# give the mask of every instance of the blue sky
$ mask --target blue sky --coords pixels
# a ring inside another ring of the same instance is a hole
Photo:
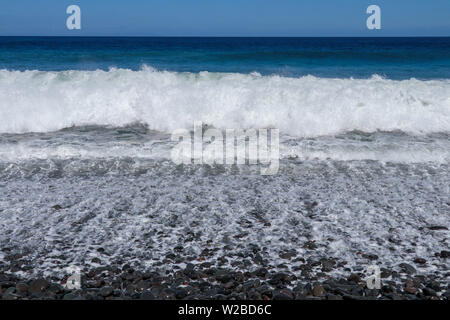
[[[0,4],[0,36],[26,35],[129,36],[450,36],[450,0],[382,0],[227,0],[37,0],[2,0]],[[72,4],[79,5],[82,11],[82,30],[66,30],[66,8]],[[382,14],[382,30],[367,30],[366,25],[366,8],[372,4],[380,5]]]

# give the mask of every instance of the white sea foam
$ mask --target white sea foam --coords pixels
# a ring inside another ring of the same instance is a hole
[[[446,230],[432,230],[427,227],[435,225],[450,229],[448,194],[448,166],[423,164],[401,165],[384,164],[377,162],[312,162],[290,163],[276,175],[268,177],[244,174],[229,174],[200,167],[171,169],[163,165],[135,175],[126,173],[86,175],[86,171],[93,173],[98,164],[79,161],[60,166],[79,168],[80,174],[56,174],[59,166],[47,166],[47,171],[54,171],[54,175],[45,174],[43,167],[36,178],[13,173],[7,181],[2,177],[0,185],[0,247],[12,249],[8,254],[22,253],[20,261],[30,261],[33,271],[56,275],[70,265],[78,265],[86,270],[99,266],[92,262],[93,256],[101,259],[103,265],[129,264],[139,271],[165,269],[174,271],[174,261],[166,258],[178,246],[183,249],[177,253],[184,261],[200,262],[189,257],[201,257],[206,248],[213,248],[204,258],[214,265],[222,257],[227,257],[225,268],[244,257],[252,263],[237,265],[241,272],[252,271],[260,265],[252,260],[254,246],[261,248],[258,252],[268,265],[281,272],[285,272],[282,263],[299,275],[298,267],[303,263],[296,259],[284,260],[280,258],[280,253],[294,249],[305,261],[319,261],[323,258],[332,258],[347,264],[335,268],[329,275],[344,274],[346,278],[350,267],[354,272],[371,264],[397,271],[400,263],[410,263],[416,257],[422,257],[428,261],[423,265],[414,265],[418,274],[433,274],[447,283],[448,264],[434,253],[449,249],[450,241]],[[376,254],[379,258],[374,263],[360,254]],[[304,247],[309,240],[317,244],[315,251]],[[99,246],[105,249],[104,254],[98,251]]]
[[[390,80],[375,76],[369,79],[332,79],[309,76],[298,78],[290,78],[278,76],[262,76],[258,74],[231,74],[202,72],[197,74],[159,71],[145,67],[139,71],[112,69],[108,71],[67,71],[57,72],[0,70],[0,133],[46,132],[59,130],[70,126],[95,125],[121,126],[135,122],[147,124],[150,129],[168,132],[178,128],[191,128],[193,121],[201,121],[220,128],[278,127],[282,133],[305,137],[334,134],[347,131],[358,130],[366,132],[399,130],[416,134],[450,131],[450,80],[440,80],[422,81],[414,79],[399,81]]]
[[[299,139],[297,145],[293,146],[286,142],[283,136],[280,147],[280,159],[315,160],[328,160],[349,161],[374,160],[384,162],[417,163],[431,162],[438,163],[450,163],[450,141],[444,141],[444,137],[424,145],[415,141],[410,142],[403,140],[389,144],[380,140],[369,143],[350,143],[336,139],[331,142],[327,139],[314,141],[318,144],[314,146],[305,146],[305,142]],[[124,142],[112,140],[106,143],[99,144],[94,142],[88,143],[80,143],[76,141],[67,140],[65,144],[58,144],[53,140],[41,142],[39,137],[19,142],[2,144],[0,148],[0,161],[14,162],[18,161],[56,159],[74,159],[78,158],[95,160],[96,159],[120,159],[129,158],[145,160],[171,160],[171,151],[175,144],[168,140],[150,141],[142,143]]]

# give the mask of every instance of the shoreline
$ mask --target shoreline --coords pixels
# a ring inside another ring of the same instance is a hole
[[[113,266],[100,267],[81,274],[81,289],[68,289],[63,286],[68,276],[62,279],[39,277],[22,278],[5,272],[5,268],[0,269],[0,299],[7,300],[450,300],[450,285],[435,275],[414,275],[414,267],[404,264],[402,272],[398,272],[381,268],[381,289],[368,289],[365,275],[361,272],[351,274],[347,277],[334,277],[322,272],[307,277],[289,272],[278,272],[262,267],[252,272],[244,272],[211,266],[207,263],[194,265],[189,262],[184,269],[164,275],[156,270],[143,272],[133,269],[128,263],[121,267]],[[328,266],[323,261],[322,270]],[[309,265],[305,264],[304,270],[308,269]]]

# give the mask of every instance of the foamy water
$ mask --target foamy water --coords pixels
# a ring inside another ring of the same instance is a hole
[[[69,71],[53,72],[0,70],[0,133],[50,132],[73,126],[99,125],[108,126],[122,126],[136,122],[147,125],[150,129],[167,132],[180,128],[191,128],[194,121],[200,121],[219,128],[253,128],[276,127],[283,133],[303,137],[330,135],[356,130],[366,132],[397,130],[415,134],[450,131],[450,80],[434,80],[422,81],[413,79],[398,81],[385,79],[375,75],[368,79],[333,79],[310,76],[295,78],[276,76],[262,76],[257,73],[250,74],[198,73],[183,73],[159,71],[146,67],[139,71],[112,69],[108,71]]]
[[[139,70],[113,69],[108,70],[22,71],[0,70],[0,263],[4,258],[1,248],[21,255],[33,269],[18,272],[28,276],[38,273],[59,274],[69,265],[79,265],[85,270],[104,264],[119,264],[125,260],[138,269],[181,266],[192,257],[199,257],[206,247],[216,250],[205,260],[215,264],[223,255],[229,255],[228,267],[234,268],[236,253],[245,256],[252,245],[261,245],[264,264],[274,269],[295,271],[301,262],[287,262],[280,267],[280,253],[293,249],[310,262],[332,257],[353,271],[372,263],[360,253],[378,255],[377,265],[393,269],[419,256],[428,260],[427,264],[416,268],[418,273],[434,274],[445,283],[449,265],[435,254],[449,247],[448,233],[450,217],[449,187],[450,135],[450,80],[393,80],[377,76],[361,79],[307,76],[291,77],[255,73],[171,72],[145,67]],[[253,166],[192,165],[178,166],[170,161],[170,152],[174,145],[169,133],[178,128],[192,129],[194,120],[221,129],[276,128],[280,130],[280,171],[274,176],[262,177]],[[182,247],[184,263],[164,259],[175,246]],[[258,266],[250,262],[241,270],[252,270]],[[318,246],[313,251],[304,245],[312,241]],[[332,274],[345,275],[343,268],[336,268]],[[433,225],[441,226],[439,230],[430,230]]]

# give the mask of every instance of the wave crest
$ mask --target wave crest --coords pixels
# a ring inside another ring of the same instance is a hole
[[[309,76],[294,78],[278,76],[262,76],[257,73],[250,74],[201,72],[197,73],[181,73],[155,70],[150,67],[144,67],[138,71],[123,69],[111,69],[107,71],[65,71],[57,72],[0,70],[0,133],[45,132],[54,131],[73,126],[92,125],[121,126],[136,122],[146,124],[150,129],[168,132],[180,128],[191,128],[193,121],[202,121],[219,128],[277,127],[281,132],[297,136],[314,136],[334,134],[354,130],[366,132],[399,130],[416,134],[450,131],[450,80],[438,80],[422,81],[415,79],[397,81],[375,76],[369,79],[334,79]]]

